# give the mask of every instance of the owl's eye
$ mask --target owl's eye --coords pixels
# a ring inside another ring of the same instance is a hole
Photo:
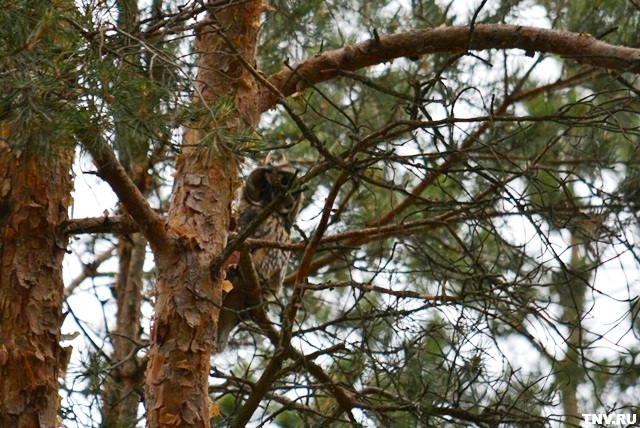
[[[256,169],[250,174],[245,183],[244,194],[245,198],[253,205],[265,205],[270,202],[281,192],[283,192],[290,188],[294,181],[298,171],[289,168],[283,169],[271,167],[261,167]],[[278,213],[288,216],[291,213],[297,213],[301,197],[300,195],[287,195],[282,201],[276,209]]]
[[[288,188],[291,186],[296,176],[296,171],[279,171],[279,182],[283,187]]]
[[[272,187],[267,177],[268,171],[263,168],[258,168],[251,173],[247,179],[245,185],[245,195],[251,202],[258,203],[268,202],[272,197]]]
[[[297,175],[297,171],[290,169],[278,171],[277,178],[278,184],[281,189],[287,189],[291,187]],[[297,210],[298,205],[300,200],[300,196],[288,195],[287,196],[277,210],[281,214],[288,214]]]

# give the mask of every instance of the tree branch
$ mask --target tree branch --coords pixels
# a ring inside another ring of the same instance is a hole
[[[94,217],[77,219],[73,219],[66,222],[65,229],[66,234],[71,235],[105,233],[110,233],[122,235],[126,235],[132,233],[139,232],[140,229],[136,222],[128,215],[119,215],[111,216],[105,215],[101,217]]]
[[[65,289],[65,298],[70,296],[73,292],[82,282],[88,278],[94,277],[98,275],[97,271],[100,265],[105,261],[112,257],[115,249],[114,247],[111,247],[95,257],[93,261],[89,263],[83,264],[83,268],[82,272],[67,285]]]
[[[167,248],[169,241],[165,229],[165,222],[162,216],[155,212],[142,194],[128,175],[123,167],[116,157],[111,147],[98,135],[92,142],[83,144],[92,156],[100,177],[107,182],[118,197],[124,208],[139,227],[141,231],[154,249]]]
[[[285,96],[299,92],[317,83],[332,79],[344,71],[354,71],[398,58],[437,53],[458,53],[470,50],[505,49],[522,49],[529,53],[537,51],[559,55],[592,66],[636,73],[640,72],[640,49],[611,45],[584,33],[574,33],[558,30],[511,25],[495,24],[493,25],[477,25],[473,27],[441,27],[388,35],[316,55],[294,66],[285,66],[282,70],[268,78],[269,83]],[[265,87],[260,94],[259,107],[260,111],[265,111],[275,106],[277,96],[273,90]]]
[[[589,74],[580,73],[574,76],[518,94],[523,82],[517,84],[512,95],[507,97],[490,116],[484,118],[480,126],[463,141],[458,151],[449,155],[436,167],[429,172],[411,191],[406,197],[387,212],[375,218],[366,225],[365,229],[379,229],[387,225],[400,214],[421,199],[422,193],[438,179],[441,175],[461,161],[459,153],[467,150],[472,147],[491,126],[491,124],[502,119],[507,120],[514,118],[502,117],[508,107],[518,101],[537,95],[542,91],[553,90],[578,81]],[[329,254],[314,260],[308,271],[312,273],[332,262],[338,258],[337,254]],[[391,131],[393,126],[398,126],[396,122],[363,138],[362,142],[384,135]],[[359,234],[348,241],[345,245],[356,247],[367,241],[367,236]],[[286,277],[285,284],[290,285],[294,282],[295,273]],[[547,120],[559,120],[559,115],[551,115]],[[449,120],[456,122],[465,121],[465,119],[454,118]],[[432,127],[435,121],[429,121]],[[531,117],[522,120],[536,119]],[[405,121],[406,124],[413,121]],[[405,228],[406,224],[400,227]]]

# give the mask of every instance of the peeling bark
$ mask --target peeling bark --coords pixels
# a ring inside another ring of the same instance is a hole
[[[67,240],[62,226],[67,219],[69,206],[71,202],[72,179],[69,173],[73,158],[73,150],[61,149],[47,162],[10,149],[6,142],[0,140],[0,380],[0,427],[53,427],[58,425],[57,414],[60,401],[58,377],[63,375],[70,350],[60,346],[64,288],[62,278],[62,261],[66,251]]]
[[[239,140],[258,122],[257,86],[237,54],[252,63],[254,57],[260,14],[266,9],[263,1],[250,1],[210,10],[206,17],[216,26],[202,29],[195,46],[200,53],[195,102],[207,105],[215,115],[217,104],[231,100],[236,109],[185,130],[185,146],[177,161],[172,201],[168,217],[167,231],[176,244],[172,249],[156,248],[157,281],[155,314],[151,334],[151,346],[146,377],[147,393],[147,426],[209,427],[208,375],[211,355],[215,350],[217,323],[222,297],[221,282],[223,271],[211,276],[210,267],[213,260],[226,247],[231,215],[231,204],[236,190],[239,163],[227,150],[228,144]],[[213,143],[202,144],[205,137]]]

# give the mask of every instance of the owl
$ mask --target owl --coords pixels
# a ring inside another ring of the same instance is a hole
[[[289,242],[291,229],[301,205],[301,193],[288,193],[297,171],[287,161],[283,155],[278,160],[273,156],[268,156],[264,164],[251,172],[240,190],[237,212],[237,230],[241,230],[251,223],[272,200],[281,193],[285,192],[285,197],[267,217],[263,219],[252,234],[251,238],[270,240],[285,243]],[[257,300],[248,294],[248,286],[239,267],[235,267],[228,270],[226,279],[232,283],[233,289],[224,296],[218,324],[217,352],[224,351],[232,329],[243,320],[249,319],[250,308]],[[286,272],[289,256],[288,252],[275,248],[257,248],[250,251],[264,301],[273,300],[281,288]]]

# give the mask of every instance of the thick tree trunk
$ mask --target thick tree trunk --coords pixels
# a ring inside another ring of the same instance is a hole
[[[200,56],[194,103],[205,103],[215,115],[184,131],[185,146],[177,161],[172,203],[168,218],[168,232],[175,242],[174,248],[154,248],[157,270],[157,296],[146,380],[147,390],[146,398],[148,426],[209,427],[208,375],[211,355],[215,350],[217,322],[222,295],[221,288],[222,271],[211,276],[210,264],[226,245],[231,215],[231,205],[237,185],[238,162],[227,148],[241,141],[258,121],[256,83],[244,64],[253,64],[260,15],[265,8],[263,1],[249,1],[210,10],[207,16],[214,24],[201,30],[196,46]],[[223,109],[230,101],[236,109]]]
[[[60,330],[63,317],[61,308],[63,299],[62,260],[65,254],[67,242],[62,226],[69,216],[67,211],[71,201],[72,179],[69,173],[73,157],[73,149],[61,149],[49,160],[40,160],[16,150],[12,152],[5,141],[0,141],[0,427],[58,427],[57,414],[60,401],[58,380],[68,359],[68,350],[60,346]]]

